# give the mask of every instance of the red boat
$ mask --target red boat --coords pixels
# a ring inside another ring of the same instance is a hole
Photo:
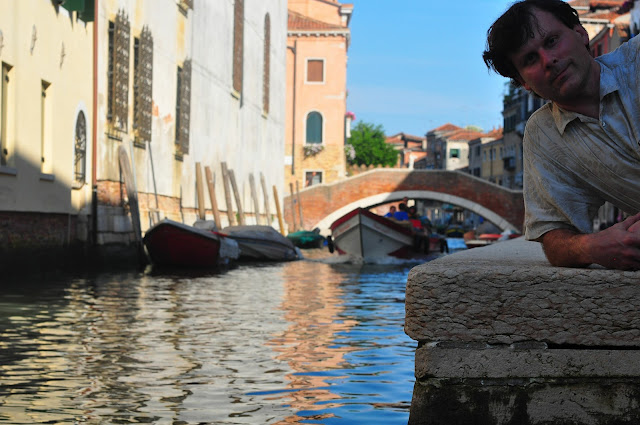
[[[410,221],[399,221],[386,218],[373,213],[367,209],[357,208],[335,221],[330,227],[332,232],[332,242],[340,254],[347,254],[362,258],[366,261],[387,256],[391,256],[399,258],[411,258],[417,255],[432,252],[442,252],[444,248],[443,239],[437,235],[429,235],[416,231]]]
[[[153,264],[160,266],[187,267],[216,267],[226,264],[239,257],[239,250],[237,242],[211,230],[203,229],[181,223],[168,219],[164,219],[147,230],[143,240]]]

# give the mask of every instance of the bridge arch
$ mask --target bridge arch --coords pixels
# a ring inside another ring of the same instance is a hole
[[[303,214],[302,227],[306,229],[319,228],[323,234],[327,234],[330,224],[336,219],[357,207],[371,207],[400,200],[406,196],[411,199],[430,199],[459,206],[480,215],[500,228],[521,232],[524,220],[524,204],[522,191],[512,190],[459,171],[394,169],[375,169],[333,183],[316,185],[301,190],[295,197],[298,204],[294,209],[291,195],[284,198],[284,217],[289,229],[299,228],[300,221],[298,205],[302,207]]]
[[[509,222],[495,212],[477,203],[454,195],[426,190],[413,190],[411,191],[402,191],[383,193],[363,198],[346,205],[325,217],[318,222],[315,227],[319,228],[322,234],[326,235],[330,234],[329,227],[333,222],[347,213],[358,207],[367,208],[383,204],[401,200],[405,197],[412,199],[429,199],[451,204],[467,209],[481,216],[495,225],[502,230],[511,230],[515,232],[521,232],[514,224]]]

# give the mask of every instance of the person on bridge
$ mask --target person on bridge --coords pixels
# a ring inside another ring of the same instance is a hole
[[[482,56],[487,67],[510,79],[515,86],[521,86],[541,97],[551,101],[534,113],[527,122],[523,143],[525,218],[525,237],[542,243],[546,255],[552,266],[581,267],[596,263],[609,268],[640,270],[640,223],[640,179],[640,37],[633,38],[613,52],[594,59],[589,50],[589,35],[580,23],[577,11],[562,0],[522,0],[512,5],[487,31],[487,47]],[[592,221],[599,208],[607,200],[631,216],[627,220],[593,234]]]

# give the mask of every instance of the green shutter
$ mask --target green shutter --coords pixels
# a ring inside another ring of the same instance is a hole
[[[62,2],[62,7],[70,11],[75,11],[82,12],[85,8],[85,0],[64,0],[63,4]]]
[[[93,22],[94,18],[95,4],[95,0],[84,0],[84,9],[78,13],[78,17],[85,22]]]

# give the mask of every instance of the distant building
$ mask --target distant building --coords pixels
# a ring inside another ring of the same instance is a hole
[[[587,32],[590,40],[589,46],[593,56],[596,57],[614,50],[629,39],[630,16],[628,8],[625,4],[628,1],[622,0],[573,0],[568,3],[578,12],[580,21]]]
[[[640,1],[636,0],[632,0],[626,2],[627,7],[629,7],[630,13],[630,37],[634,37],[640,34]]]
[[[426,168],[426,159],[427,155],[426,148],[426,138],[411,135],[401,132],[386,138],[385,142],[393,146],[398,152],[398,161],[396,165],[397,168],[408,168],[413,169]]]
[[[483,137],[487,137],[487,134],[480,131],[462,128],[449,123],[429,131],[426,135],[427,145],[427,168],[433,169],[450,170],[458,170],[467,171],[469,164],[469,142],[475,139]]]
[[[349,24],[353,8],[352,4],[342,4],[335,0],[288,0],[288,7],[286,108],[285,119],[286,123],[285,144],[285,181],[300,187],[331,182],[345,178],[346,174],[345,140],[347,132],[346,122],[350,120],[346,113],[346,102],[347,52],[350,40]]]

